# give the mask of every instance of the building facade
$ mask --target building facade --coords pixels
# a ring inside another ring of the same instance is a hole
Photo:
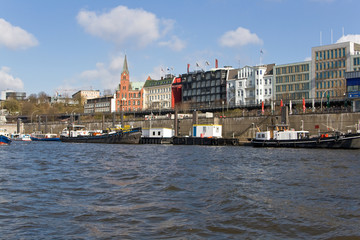
[[[223,106],[227,99],[226,88],[226,81],[228,72],[231,68],[217,68],[206,72],[202,71],[190,72],[181,76],[182,88],[182,104],[189,104],[189,106],[194,108],[199,107],[218,107]]]
[[[123,69],[121,75],[119,88],[116,92],[116,111],[120,112],[121,111],[137,111],[142,109],[143,107],[143,88],[142,90],[143,83],[140,83],[130,82],[130,79],[127,61],[126,55],[124,59]]]
[[[84,105],[84,113],[112,113],[116,111],[116,103],[115,105],[116,94],[112,95],[89,99],[87,101]]]
[[[0,96],[0,101],[4,101],[11,98],[15,99],[19,101],[22,101],[26,99],[26,93],[24,92],[18,92],[11,90],[4,90],[6,91],[1,91]]]
[[[360,45],[352,42],[344,42],[324,46],[314,47],[312,49],[312,73],[311,77],[314,81],[314,95],[316,99],[322,99],[325,95],[329,94],[331,98],[339,99],[343,99],[346,94],[346,87],[345,72],[350,71],[355,67],[351,61],[355,59],[353,56],[359,54],[360,49]]]
[[[174,80],[174,76],[170,75],[168,75],[163,78],[159,80],[152,80],[149,76],[148,78],[144,85],[143,89],[144,95],[144,109],[171,109],[172,107],[172,84]]]
[[[346,100],[350,100],[352,103],[352,110],[355,111],[360,111],[360,70],[356,70],[358,71],[345,72],[346,83],[347,87],[346,94]]]
[[[291,100],[298,101],[302,101],[302,99],[308,99],[313,98],[311,78],[310,79],[311,71],[311,61],[305,61],[303,62],[295,63],[279,65],[274,66],[274,98],[276,101],[285,100],[283,101]]]
[[[172,87],[172,92],[171,90],[172,96],[172,103],[171,101],[172,108],[174,108],[179,105],[181,104],[182,100],[182,86],[181,77],[175,77],[171,87]]]
[[[98,90],[81,90],[72,95],[72,98],[75,99],[80,100],[81,98],[82,104],[86,103],[86,101],[90,99],[99,98],[100,96],[100,91]]]
[[[272,99],[272,90],[273,68],[274,64],[268,64],[270,65],[253,66],[255,67],[246,66],[240,69],[232,70],[229,71],[227,85],[227,98],[229,106],[250,106],[262,104],[262,102],[266,103],[270,103]]]

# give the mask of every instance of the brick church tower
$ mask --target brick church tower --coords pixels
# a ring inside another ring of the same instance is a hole
[[[139,86],[135,86],[136,84],[130,82],[129,71],[128,69],[127,58],[125,54],[123,69],[121,73],[120,80],[119,90],[117,91],[116,98],[117,96],[116,103],[116,111],[120,112],[121,111],[137,111],[142,109],[143,101],[143,94],[142,85],[141,88]]]

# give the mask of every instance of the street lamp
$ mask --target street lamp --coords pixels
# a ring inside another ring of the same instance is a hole
[[[325,95],[325,93],[329,91],[330,90],[328,89],[324,91],[321,97],[321,113],[323,110],[322,106],[323,98]]]
[[[36,110],[32,112],[31,117],[31,125],[33,121],[32,120],[33,115],[34,113],[39,111],[40,110]]]
[[[227,103],[227,112],[229,109],[229,105],[231,102],[231,100],[235,98],[235,94],[234,96],[230,97]],[[234,105],[236,105],[235,103]]]

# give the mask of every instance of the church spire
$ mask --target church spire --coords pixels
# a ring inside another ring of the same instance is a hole
[[[127,58],[126,55],[125,55],[123,67],[123,69],[122,73],[124,73],[124,72],[128,74],[129,74],[128,66],[127,62]]]

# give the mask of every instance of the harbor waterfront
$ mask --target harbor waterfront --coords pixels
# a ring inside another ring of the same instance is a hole
[[[240,147],[151,145],[71,144],[58,142],[25,142],[15,141],[11,145],[0,147],[0,237],[6,239],[175,239],[324,239],[341,236],[347,239],[360,239],[360,211],[360,177],[359,150],[285,149]]]

